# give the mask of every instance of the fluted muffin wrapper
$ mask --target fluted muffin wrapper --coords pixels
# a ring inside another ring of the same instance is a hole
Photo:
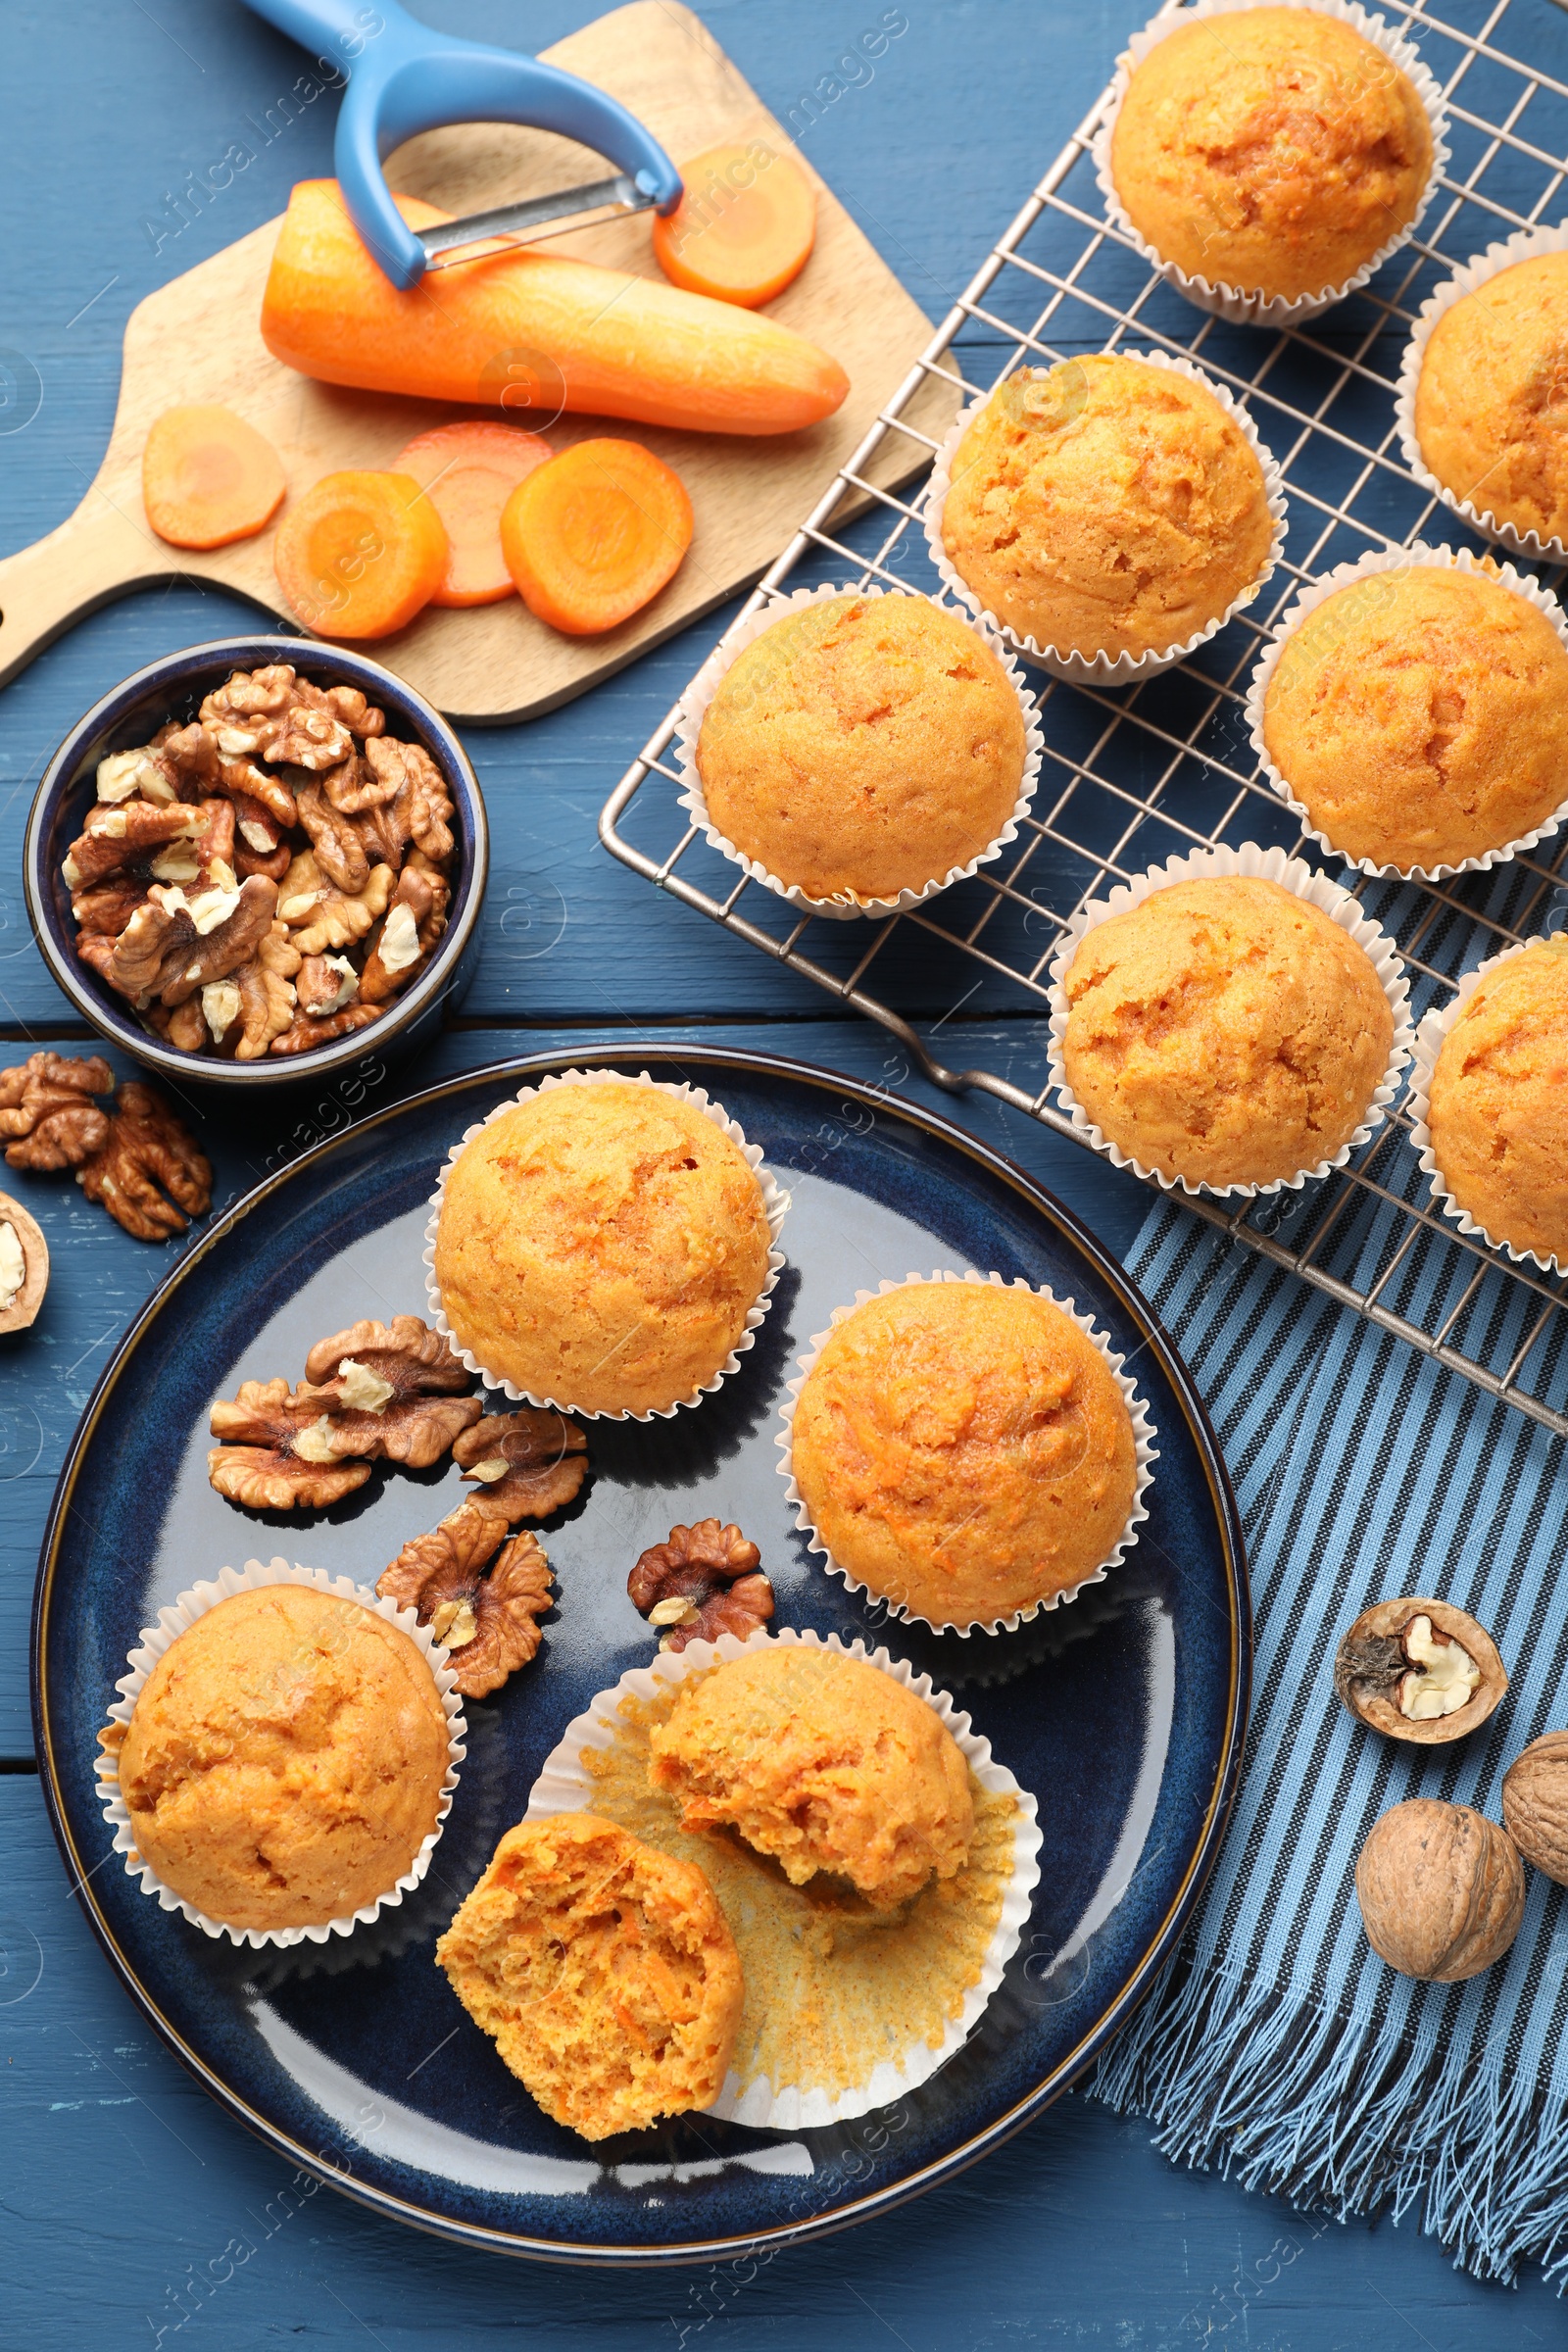
[[[994,1635],[1015,1631],[1038,1616],[1075,1598],[1086,1587],[1102,1582],[1138,1539],[1138,1527],[1148,1516],[1146,1497],[1158,1452],[1153,1442],[1157,1434],[1143,1397],[1123,1369],[1125,1359],[1112,1351],[1108,1339],[1071,1298],[1061,1298],[1046,1286],[1032,1285],[1018,1277],[1009,1286],[1001,1274],[970,1269],[961,1275],[949,1269],[882,1281],[877,1291],[859,1290],[852,1303],[834,1309],[827,1329],[811,1337],[808,1351],[798,1358],[799,1372],[787,1385],[782,1433],[774,1440],[782,1455],[777,1469],[787,1483],[786,1497],[811,1551],[854,1592],[885,1605],[893,1616],[967,1639],[976,1631]],[[1078,1582],[1018,1610],[992,1619],[935,1620],[894,1601],[862,1583],[833,1552],[812,1519],[794,1473],[793,1423],[803,1387],[836,1327],[871,1299],[908,1287],[959,1282],[1028,1290],[1062,1312],[1090,1339],[1106,1365],[1128,1411],[1135,1441],[1136,1480],[1132,1505],[1120,1536],[1101,1561]]]
[[[884,918],[923,904],[994,861],[1016,837],[1037,790],[1044,741],[1037,706],[998,625],[969,612],[953,616],[964,620],[999,659],[1019,701],[1026,729],[1025,763],[1014,807],[999,834],[968,862],[892,897],[864,899],[845,894],[817,898],[774,875],[762,862],[749,857],[720,831],[710,817],[697,761],[697,747],[703,721],[723,678],[740,655],[793,610],[849,597],[871,599],[905,592],[874,586],[861,589],[829,584],[798,590],[739,618],[707,660],[681,698],[676,751],[683,782],[678,801],[710,844],[751,878],[801,910],[834,919]]]
[[[1107,899],[1093,901],[1075,916],[1051,962],[1048,1058],[1051,1082],[1078,1134],[1113,1162],[1169,1191],[1219,1199],[1248,1199],[1298,1189],[1344,1166],[1384,1121],[1399,1090],[1413,1041],[1408,983],[1394,943],[1365,916],[1353,896],[1283,850],[1247,843],[1238,848],[1212,847],[1175,858],[1112,891]],[[1182,881],[1232,877],[1267,879],[1322,909],[1363,949],[1372,963],[1393,1013],[1394,1031],[1388,1062],[1361,1122],[1335,1155],[1267,1183],[1216,1186],[1169,1175],[1129,1155],[1092,1121],[1067,1081],[1061,1047],[1070,1013],[1064,978],[1086,934],[1110,917],[1130,910],[1163,888]]]
[[[838,2125],[899,2099],[936,2073],[963,2044],[1003,1979],[1007,1962],[1019,1945],[1040,1873],[1041,1833],[1036,1800],[993,1755],[990,1745],[947,1693],[885,1649],[795,1629],[758,1630],[745,1642],[723,1634],[716,1643],[694,1640],[681,1651],[660,1652],[649,1666],[630,1669],[572,1722],[540,1770],[524,1817],[530,1821],[594,1808],[594,1786],[581,1761],[585,1750],[609,1748],[619,1729],[618,1706],[628,1696],[646,1703],[692,1674],[757,1650],[776,1646],[805,1646],[829,1650],[872,1665],[930,1705],[950,1732],[983,1789],[1012,1796],[1017,1806],[1011,1873],[977,1982],[965,1991],[959,2015],[949,2021],[938,2047],[916,2039],[896,2060],[881,2059],[863,2083],[838,2093],[791,2085],[778,2089],[763,2076],[743,2082],[732,2069],[716,2101],[706,2112],[715,2119],[757,2129],[796,2131]]]
[[[1449,864],[1400,866],[1353,857],[1319,828],[1267,753],[1263,725],[1265,697],[1289,638],[1315,610],[1341,589],[1357,580],[1416,567],[1454,569],[1493,578],[1544,614],[1568,652],[1568,622],[1558,602],[1532,577],[1466,551],[1416,543],[1405,550],[1370,551],[1354,562],[1344,564],[1304,588],[1277,624],[1252,672],[1245,706],[1253,748],[1266,780],[1299,820],[1308,839],[1372,877],[1434,881],[1459,873],[1484,870],[1523,853],[1558,831],[1568,814],[1567,801],[1531,831],[1483,854]]]
[[[126,1871],[167,1911],[176,1911],[208,1936],[254,1948],[328,1942],[375,1920],[383,1910],[397,1906],[424,1880],[449,1814],[466,1751],[467,1726],[447,1650],[436,1642],[415,1613],[348,1578],[275,1557],[269,1563],[249,1559],[241,1571],[225,1565],[216,1580],[199,1582],[160,1611],[156,1624],[143,1628],[117,1688],[121,1695],[108,1711],[109,1725],[128,1726],[139,1696],[156,1664],[176,1640],[209,1611],[235,1594],[278,1585],[304,1586],[340,1599],[353,1599],[408,1636],[429,1664],[447,1721],[449,1754],[436,1822],[407,1870],[375,1899],[326,1923],[270,1930],[241,1929],[210,1917],[172,1889],[137,1852],[129,1812],[119,1786],[119,1750],[100,1751],[95,1766],[105,1818],[116,1831],[112,1850],[124,1854]]]
[[[1530,1264],[1547,1274],[1568,1272],[1568,1259],[1520,1249],[1492,1232],[1463,1207],[1447,1188],[1430,1130],[1430,1093],[1434,1073],[1445,1040],[1471,1000],[1480,981],[1541,941],[1524,941],[1489,958],[1463,977],[1449,1004],[1427,1012],[1416,1033],[1406,1108],[1411,1121],[1410,1141],[1429,1179],[1433,1197],[1443,1213],[1463,1233],[1503,1253],[1515,1263]]]
[[[1054,645],[1040,646],[1032,636],[1021,636],[986,609],[980,596],[964,582],[943,544],[942,519],[957,451],[968,428],[995,396],[997,387],[962,412],[941,444],[929,479],[922,518],[928,552],[947,591],[1001,639],[1059,678],[1072,682],[1105,686],[1130,685],[1187,659],[1256,599],[1282,559],[1287,527],[1287,506],[1281,469],[1260,438],[1251,416],[1226,386],[1210,377],[1185,355],[1156,352],[1113,354],[1184,375],[1209,392],[1236,421],[1261,466],[1271,523],[1270,545],[1259,572],[1221,612],[1178,644],[1142,655],[1097,653],[1092,656]]]
[[[1403,460],[1418,482],[1477,533],[1533,562],[1568,563],[1568,547],[1559,536],[1544,540],[1533,530],[1525,532],[1446,487],[1426,465],[1416,433],[1415,406],[1427,346],[1440,320],[1454,304],[1514,265],[1542,255],[1568,252],[1567,220],[1556,226],[1522,230],[1491,245],[1460,268],[1429,296],[1420,310],[1403,352],[1396,391],[1396,421]]]
[[[1198,308],[1234,323],[1275,329],[1311,321],[1367,283],[1390,258],[1414,237],[1432,203],[1449,157],[1446,109],[1441,86],[1417,51],[1382,19],[1349,0],[1269,0],[1272,4],[1329,17],[1349,25],[1398,67],[1414,87],[1430,124],[1433,153],[1428,178],[1417,208],[1406,225],[1384,243],[1356,272],[1339,285],[1298,297],[1270,296],[1191,274],[1159,255],[1137,228],[1123,206],[1111,172],[1111,149],[1116,123],[1134,70],[1172,31],[1192,22],[1252,10],[1261,0],[1198,0],[1190,7],[1171,0],[1132,38],[1117,64],[1107,108],[1090,145],[1097,177],[1111,221],[1150,267]]]
[[[646,1071],[631,1077],[616,1070],[573,1070],[546,1076],[538,1085],[525,1087],[497,1105],[484,1119],[468,1127],[449,1152],[430,1206],[423,1259],[429,1319],[466,1368],[488,1387],[502,1391],[511,1401],[569,1413],[580,1419],[650,1422],[697,1405],[739,1368],[741,1356],[753,1347],[756,1333],[767,1313],[785,1259],[777,1242],[791,1198],[763,1166],[761,1148],[748,1143],[740,1125],[700,1087],[653,1080]],[[607,1083],[642,1085],[691,1103],[737,1145],[759,1182],[770,1236],[766,1280],[748,1312],[746,1329],[713,1376],[697,1390],[667,1405],[640,1412],[596,1410],[561,1398],[526,1391],[493,1369],[460,1343],[444,1313],[434,1263],[436,1240],[447,1182],[465,1148],[494,1121],[537,1096],[563,1086],[588,1086]]]

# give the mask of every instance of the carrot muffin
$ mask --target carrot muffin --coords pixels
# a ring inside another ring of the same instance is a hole
[[[446,1717],[431,1667],[410,1637],[363,1605],[308,1587],[277,1585],[232,1594],[181,1633],[158,1661],[140,1693],[119,1751],[119,1780],[140,1855],[174,1892],[220,1924],[272,1931],[326,1924],[392,1890],[436,1826],[450,1750]]]
[[[1553,936],[1510,956],[1481,980],[1444,1040],[1431,1080],[1427,1120],[1433,1152],[1446,1190],[1494,1240],[1568,1266],[1568,939]]]
[[[742,1971],[731,1933],[701,1868],[660,1851],[609,1821],[587,1812],[519,1823],[503,1837],[488,1868],[436,1945],[436,1958],[471,2018],[495,2041],[501,2058],[552,2119],[593,2141],[713,2103],[723,2085],[744,1997]]]
[[[1401,868],[1447,866],[1500,848],[1541,826],[1568,798],[1568,651],[1544,614],[1495,578],[1454,568],[1416,564],[1348,583],[1310,612],[1286,641],[1263,701],[1263,735],[1269,757],[1319,831],[1345,855]]]
[[[975,1825],[968,1771],[960,1750],[932,1707],[873,1665],[807,1644],[777,1644],[752,1651],[685,1684],[668,1718],[651,1734],[650,1785],[676,1797],[685,1832],[731,1825],[753,1847],[777,1859],[791,1886],[803,1886],[823,1871],[849,1880],[874,1908],[891,1909],[914,1897],[931,1879],[950,1880],[966,1862]]]
[[[1002,384],[970,422],[955,454],[941,518],[942,543],[955,569],[989,613],[1037,646],[1092,658],[1167,652],[1190,639],[1254,588],[1265,568],[1273,534],[1263,470],[1239,422],[1207,387],[1181,373],[1119,355],[1102,355],[1015,374]]]
[[[1406,74],[1349,24],[1314,11],[1261,7],[1183,24],[1154,46],[1134,70],[1112,134],[1109,171],[1121,204],[1149,247],[1189,275],[1256,295],[1296,300],[1328,293],[1344,284],[1415,219],[1433,167],[1433,134],[1420,95]]]
[[[491,1380],[509,1379],[525,1392],[560,1406],[614,1415],[662,1410],[691,1396],[715,1376],[742,1337],[768,1275],[769,1232],[761,1187],[738,1145],[695,1104],[654,1087],[619,1081],[550,1089],[506,1111],[465,1146],[447,1180],[435,1243],[434,1270],[443,1311],[460,1346],[470,1350]]]
[[[1338,1153],[1364,1119],[1389,1063],[1394,1026],[1389,1001],[1367,955],[1327,913],[1268,879],[1218,876],[1172,883],[1086,933],[1065,975],[1069,1016],[1060,1051],[1067,1081],[1092,1122],[1142,1166],[1211,1187],[1263,1184],[1309,1170]]]
[[[1415,434],[1422,458],[1433,475],[1458,500],[1542,541],[1568,538],[1568,380],[1563,356],[1568,347],[1568,254],[1551,253],[1521,261],[1455,301],[1440,318],[1425,347],[1414,405]]]
[[[979,856],[998,836],[1015,808],[1026,764],[1026,728],[1019,698],[1002,662],[971,626],[922,596],[839,597],[787,612],[740,654],[718,686],[701,726],[695,757],[710,815],[726,838],[779,880],[815,898],[887,899],[942,880]]]

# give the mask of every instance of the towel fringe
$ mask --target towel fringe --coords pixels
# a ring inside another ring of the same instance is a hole
[[[1428,2003],[1416,2024],[1349,2019],[1295,1993],[1210,1969],[1200,1976],[1185,1951],[1177,1955],[1129,2028],[1102,2056],[1087,2088],[1117,2113],[1144,2113],[1155,2127],[1154,2142],[1168,2157],[1343,2221],[1388,2209],[1396,2222],[1410,2212],[1475,2278],[1513,2283],[1521,2261],[1538,2260],[1560,2295],[1568,2290],[1568,2100],[1544,2093],[1522,2071],[1490,2091],[1459,2048],[1446,2046]]]

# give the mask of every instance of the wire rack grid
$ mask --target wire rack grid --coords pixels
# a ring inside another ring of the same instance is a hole
[[[739,617],[817,581],[938,590],[919,524],[924,492],[901,496],[868,480],[869,459],[891,440],[909,472],[938,447],[906,415],[917,390],[937,377],[960,400],[980,398],[1009,372],[1090,349],[1190,353],[1247,407],[1284,474],[1291,517],[1284,560],[1258,601],[1187,662],[1119,693],[1034,676],[1048,751],[1032,815],[1000,861],[918,909],[872,924],[805,917],[718,856],[678,806],[672,710],[606,803],[599,829],[608,849],[652,882],[894,1033],[929,1078],[946,1090],[981,1089],[1082,1142],[1051,1095],[1037,1027],[1019,1024],[1026,1082],[990,1068],[949,1068],[914,1024],[934,986],[973,1012],[1044,1013],[1051,956],[1076,910],[1107,888],[1201,843],[1278,842],[1333,874],[1400,946],[1417,1014],[1449,1001],[1461,975],[1511,943],[1568,926],[1568,833],[1486,872],[1428,886],[1377,881],[1316,851],[1257,770],[1242,708],[1259,646],[1300,586],[1343,561],[1417,540],[1481,547],[1403,466],[1394,423],[1395,379],[1414,316],[1429,291],[1487,244],[1568,212],[1568,22],[1550,0],[1385,0],[1387,19],[1415,43],[1446,93],[1452,157],[1421,231],[1365,289],[1320,320],[1283,334],[1230,326],[1197,312],[1152,272],[1107,220],[1089,153],[1107,89],[965,288],[862,442],[762,580]],[[1568,1280],[1537,1273],[1463,1236],[1432,1203],[1402,1098],[1382,1129],[1333,1177],[1240,1206],[1183,1196],[1199,1216],[1552,1429],[1568,1433]],[[1537,568],[1554,591],[1563,574]]]

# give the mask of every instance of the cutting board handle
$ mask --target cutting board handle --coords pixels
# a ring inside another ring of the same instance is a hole
[[[152,535],[138,513],[134,518],[94,487],[74,514],[48,537],[0,561],[0,686],[9,681],[40,649],[85,613],[139,585],[168,580],[170,555]]]

